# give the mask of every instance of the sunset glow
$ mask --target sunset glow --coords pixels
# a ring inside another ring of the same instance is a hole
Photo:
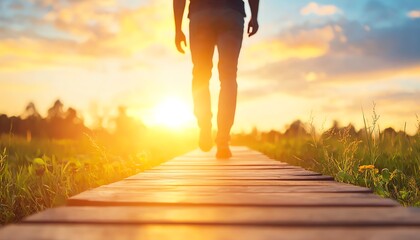
[[[259,23],[260,27],[258,34],[249,39],[245,34],[238,70],[238,99],[237,112],[233,132],[248,131],[255,126],[262,130],[282,129],[297,118],[307,122],[310,116],[314,116],[319,128],[337,119],[343,126],[352,123],[358,128],[363,127],[362,109],[369,115],[375,102],[382,126],[390,126],[400,130],[406,129],[412,133],[417,129],[417,117],[420,113],[420,19],[420,2],[416,0],[397,1],[393,0],[373,1],[369,0],[295,1],[263,0],[260,5]],[[33,101],[41,115],[45,116],[49,107],[57,99],[62,100],[66,107],[74,107],[90,127],[94,118],[113,119],[119,105],[124,106],[146,124],[161,125],[173,128],[180,126],[196,126],[193,118],[191,91],[191,58],[188,47],[186,55],[178,54],[174,45],[172,1],[164,0],[91,0],[87,1],[15,0],[3,0],[0,9],[0,112],[9,115],[21,115],[29,101]],[[213,77],[211,81],[213,106],[217,106],[218,93],[217,62],[214,62]],[[183,100],[167,100],[171,96],[183,96]],[[183,28],[188,36],[188,20],[185,19]],[[248,12],[245,22],[249,20],[249,7],[245,6]]]
[[[165,99],[153,108],[152,121],[149,123],[152,125],[162,126],[170,128],[177,128],[186,127],[190,126],[195,123],[190,107],[186,103],[179,99],[175,98],[168,98]]]

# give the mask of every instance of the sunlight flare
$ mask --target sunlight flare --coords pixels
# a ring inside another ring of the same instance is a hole
[[[152,115],[152,124],[172,128],[178,128],[191,126],[194,122],[194,118],[191,107],[184,101],[178,98],[174,97],[170,97],[165,99],[159,103],[153,108]]]

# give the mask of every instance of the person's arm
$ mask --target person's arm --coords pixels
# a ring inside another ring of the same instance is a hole
[[[185,35],[182,30],[182,23],[186,1],[187,0],[173,0],[174,22],[175,20],[175,44],[178,51],[182,53],[185,53],[182,46],[182,42],[186,47],[186,39]]]
[[[250,6],[251,12],[251,17],[250,21],[248,25],[248,29],[247,31],[250,37],[257,33],[258,29],[259,29],[258,18],[259,4],[259,0],[248,0]]]

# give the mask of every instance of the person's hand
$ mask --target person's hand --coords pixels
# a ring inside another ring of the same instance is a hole
[[[176,47],[179,52],[184,54],[185,52],[182,46],[182,42],[185,47],[187,46],[185,34],[181,31],[177,32],[176,31],[175,38],[175,43]]]
[[[251,18],[250,23],[249,21],[247,32],[249,37],[250,37],[257,33],[257,32],[259,28],[258,20],[257,19]]]

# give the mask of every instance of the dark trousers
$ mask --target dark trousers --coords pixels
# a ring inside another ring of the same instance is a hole
[[[240,51],[242,45],[244,22],[244,18],[239,12],[228,9],[220,9],[216,10],[205,10],[190,14],[190,44],[193,66],[193,74],[192,89],[194,105],[194,112],[200,128],[211,128],[211,103],[209,87],[209,82],[211,78],[213,65],[212,60],[215,47],[217,46],[219,57],[218,67],[220,84],[220,88],[217,118],[218,131],[216,141],[217,145],[227,145],[230,139],[230,131],[234,121],[236,107],[237,91],[237,68]]]

